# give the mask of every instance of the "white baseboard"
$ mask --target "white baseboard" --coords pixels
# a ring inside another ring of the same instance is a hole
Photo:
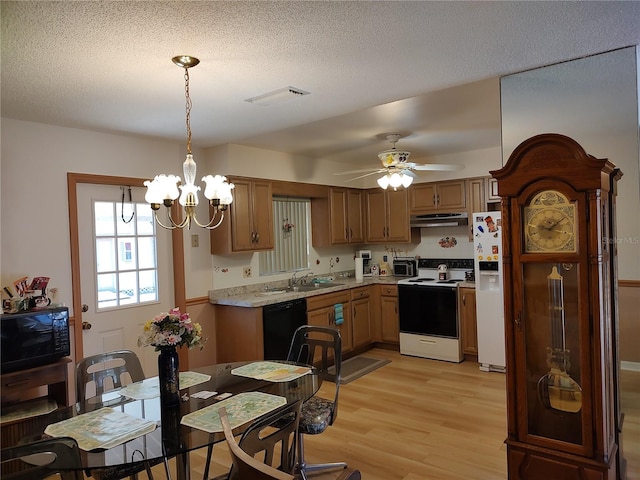
[[[629,371],[640,372],[640,362],[620,361],[620,366],[621,370],[625,370]]]

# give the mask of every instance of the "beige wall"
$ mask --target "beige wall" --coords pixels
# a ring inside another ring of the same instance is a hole
[[[618,297],[619,303],[619,323],[620,327],[619,344],[620,359],[624,362],[632,362],[640,365],[640,350],[638,347],[640,344],[640,325],[638,311],[638,307],[640,304],[640,282],[623,282],[619,287]]]

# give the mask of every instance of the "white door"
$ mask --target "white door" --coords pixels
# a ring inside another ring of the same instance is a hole
[[[83,352],[85,357],[113,350],[126,349],[136,352],[141,360],[146,376],[157,375],[157,354],[152,347],[137,347],[137,340],[146,321],[174,307],[171,238],[171,232],[153,224],[148,207],[144,201],[145,187],[132,187],[132,203],[125,188],[125,200],[123,205],[121,187],[116,185],[101,185],[78,183],[77,187],[79,234],[80,279],[82,294],[81,304],[88,310],[82,314],[83,323],[92,327],[83,331]],[[132,217],[133,205],[140,210]]]

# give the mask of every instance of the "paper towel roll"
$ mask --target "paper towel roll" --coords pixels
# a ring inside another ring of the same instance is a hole
[[[355,275],[356,281],[362,281],[363,279],[363,258],[356,257],[355,260]]]

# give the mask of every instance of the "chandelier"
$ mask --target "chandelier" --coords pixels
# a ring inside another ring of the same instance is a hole
[[[395,190],[401,186],[405,188],[409,187],[413,181],[413,176],[405,172],[410,172],[410,166],[407,162],[411,152],[396,149],[396,143],[402,135],[396,134],[390,134],[386,137],[392,144],[392,148],[378,153],[378,157],[386,169],[386,173],[377,180],[378,185],[384,189],[391,187]]]
[[[152,181],[145,180],[144,184],[147,188],[145,199],[150,205],[157,223],[162,227],[168,229],[182,228],[186,227],[190,230],[192,222],[202,228],[215,229],[220,225],[224,218],[224,213],[233,200],[232,191],[234,183],[228,183],[226,177],[218,175],[207,175],[201,179],[205,184],[204,195],[209,201],[211,216],[206,224],[199,222],[196,216],[196,208],[199,202],[198,193],[202,188],[194,184],[196,176],[196,165],[191,150],[191,138],[190,115],[192,104],[189,91],[189,68],[198,65],[199,59],[185,55],[172,57],[173,63],[184,69],[186,109],[187,152],[183,167],[185,183],[180,185],[182,179],[178,176],[161,174],[156,175]],[[178,223],[172,218],[171,209],[175,201],[179,196],[179,203],[184,209],[184,219]],[[165,205],[170,225],[164,225],[158,217],[158,212],[161,204]]]

